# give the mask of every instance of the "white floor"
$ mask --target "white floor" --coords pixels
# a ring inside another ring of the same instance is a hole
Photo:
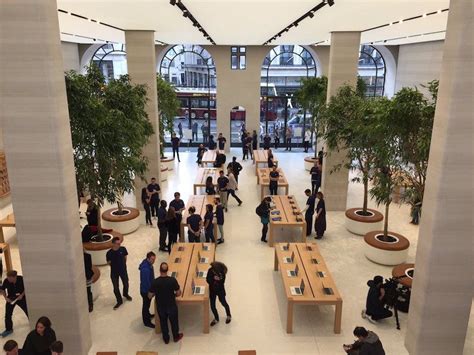
[[[255,349],[259,355],[282,354],[317,354],[326,355],[343,353],[342,344],[353,342],[352,329],[360,324],[376,332],[380,337],[388,354],[407,355],[404,345],[407,315],[400,313],[401,330],[396,330],[394,318],[375,326],[360,318],[360,310],[364,307],[367,290],[366,281],[378,274],[389,277],[391,273],[391,268],[372,263],[363,256],[363,238],[350,234],[344,227],[344,212],[328,212],[328,229],[323,240],[317,242],[332,273],[343,299],[342,333],[338,335],[333,333],[334,310],[330,307],[299,306],[295,309],[293,334],[286,334],[286,304],[280,274],[273,271],[273,249],[260,242],[261,225],[255,211],[260,195],[251,161],[246,161],[240,177],[240,187],[238,194],[244,202],[240,208],[232,198],[225,222],[226,243],[217,248],[216,258],[227,264],[229,271],[226,287],[233,318],[229,326],[221,322],[206,335],[201,333],[201,309],[197,307],[180,307],[180,327],[185,337],[180,343],[165,345],[159,336],[150,329],[142,326],[138,265],[148,251],[153,250],[158,254],[157,264],[167,259],[167,254],[158,253],[158,229],[142,225],[138,231],[125,237],[124,246],[129,250],[128,269],[133,302],[127,302],[117,311],[111,310],[115,302],[107,267],[101,267],[100,294],[91,317],[92,339],[93,345],[89,354],[94,354],[98,351],[117,351],[121,355],[135,354],[137,350],[157,351],[161,354],[230,354],[237,354],[238,350]],[[195,153],[181,153],[181,163],[175,163],[175,169],[161,186],[164,192],[163,197],[170,201],[175,191],[180,191],[184,201],[191,193],[196,170]],[[300,206],[304,206],[305,200],[304,191],[309,185],[309,175],[303,168],[303,153],[277,153],[278,159],[290,182],[290,193],[296,196]],[[410,224],[409,207],[393,205],[390,214],[390,229],[406,236],[411,242],[408,262],[414,262],[418,233],[418,227]],[[26,317],[17,309],[14,314],[14,333],[11,337],[22,343],[29,329]],[[360,207],[362,200],[362,186],[350,183],[348,207]],[[12,244],[13,266],[20,270],[20,266],[14,229],[6,230],[6,238]],[[474,354],[473,333],[473,322],[471,321],[464,354]],[[224,317],[224,310],[219,306],[220,315]],[[3,302],[0,306],[0,314],[4,312]],[[240,158],[240,149],[233,152]]]

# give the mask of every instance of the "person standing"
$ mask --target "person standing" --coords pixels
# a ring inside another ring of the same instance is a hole
[[[253,159],[253,149],[252,142],[253,140],[251,134],[247,132],[246,142],[247,150],[248,154],[249,154],[251,159]]]
[[[315,230],[316,232],[316,239],[321,239],[323,236],[326,229],[326,212],[325,205],[324,196],[322,192],[318,192],[317,194],[318,202],[316,208]]]
[[[235,179],[238,183],[238,177],[243,168],[241,164],[237,162],[237,158],[235,157],[233,157],[231,162],[228,164],[227,169],[232,169]]]
[[[153,226],[151,216],[150,200],[150,196],[146,187],[145,187],[143,188],[142,189],[141,198],[142,202],[145,212],[146,225]]]
[[[150,289],[152,283],[155,278],[153,265],[156,259],[156,254],[151,251],[146,254],[146,258],[142,261],[138,268],[140,272],[140,292],[142,299],[142,319],[144,326],[151,328],[155,328],[154,324],[151,321],[152,316],[150,313],[150,305],[151,301],[148,296],[148,292]]]
[[[157,214],[158,219],[157,226],[158,224],[159,234],[159,251],[167,251],[167,247],[166,243],[167,239],[167,220],[166,222],[167,214],[167,203],[165,200],[161,200],[160,203],[160,207]]]
[[[183,337],[183,333],[179,333],[178,308],[176,302],[176,297],[180,297],[181,293],[180,286],[175,278],[168,276],[168,264],[164,262],[160,264],[160,276],[153,281],[149,290],[148,296],[151,300],[154,296],[159,317],[163,340],[167,345],[170,340],[168,321],[170,322],[174,342],[180,341]]]
[[[207,204],[206,207],[206,211],[204,219],[205,240],[208,244],[211,240],[214,244],[215,243],[214,230],[213,219],[214,215],[213,210],[213,205],[211,204]]]
[[[286,142],[286,149],[284,150],[288,150],[291,151],[291,145],[293,132],[290,126],[288,126],[286,130],[286,136],[285,134]]]
[[[308,197],[307,200],[306,205],[303,211],[305,212],[306,230],[306,236],[310,236],[312,232],[313,218],[315,207],[315,201],[316,199],[314,193],[313,195],[310,189],[306,189],[304,194]]]
[[[169,253],[171,253],[172,245],[177,242],[180,227],[181,217],[178,217],[179,214],[176,213],[174,207],[170,206],[168,210],[167,218],[168,238],[168,244],[167,248]]]
[[[92,286],[94,273],[92,263],[92,259],[90,254],[85,252],[83,252],[84,264],[86,280],[87,297],[88,301],[88,306],[89,312],[93,312],[93,301]]]
[[[280,132],[279,128],[276,128],[275,132],[274,133],[274,148],[277,149],[279,148],[280,140]]]
[[[268,159],[267,157],[267,162],[268,168],[274,168],[272,167],[276,166],[274,159],[274,157],[271,149],[269,149],[267,153]]]
[[[318,153],[319,164],[322,166],[323,162],[324,152],[324,147],[321,147],[321,149]]]
[[[220,170],[219,173],[219,178],[217,179],[219,196],[226,212],[228,211],[227,206],[227,186],[229,183],[229,179],[224,175],[224,171]]]
[[[148,192],[150,196],[150,204],[152,217],[157,217],[160,199],[159,194],[161,190],[159,185],[156,181],[155,177],[151,178],[151,182],[147,187]]]
[[[268,133],[266,133],[263,139],[263,149],[266,150],[270,149],[271,142],[271,138]]]
[[[215,136],[211,135],[210,134],[208,144],[209,150],[215,150],[217,147],[217,145],[215,141],[214,142],[214,137]]]
[[[316,195],[321,185],[321,166],[320,166],[318,161],[316,161],[310,171],[311,178],[312,194]]]
[[[203,143],[207,143],[208,141],[208,127],[206,121],[204,121],[204,122],[201,126],[201,130],[203,138]]]
[[[252,137],[252,154],[253,156],[253,151],[257,150],[258,148],[258,135],[256,131],[257,130],[253,130]]]
[[[207,150],[204,146],[203,144],[200,144],[197,151],[197,164],[200,165],[202,164],[202,159],[204,154]]]
[[[97,231],[98,223],[98,208],[97,206],[92,199],[88,199],[86,203],[87,203],[87,207],[86,214],[88,225],[90,227],[95,227],[95,231]]]
[[[200,238],[202,223],[202,219],[200,215],[195,213],[196,211],[195,207],[191,206],[188,210],[189,216],[188,216],[186,221],[188,229],[188,239],[190,243],[194,243],[192,242],[198,243],[200,242]]]
[[[207,195],[215,195],[216,193],[213,181],[213,177],[212,176],[208,176],[206,179],[205,186],[205,191]]]
[[[178,162],[180,162],[179,151],[180,142],[180,138],[177,137],[175,133],[173,133],[172,136],[171,140],[172,146],[173,155],[173,159],[174,159],[176,155],[178,159]]]
[[[5,330],[0,334],[3,338],[13,333],[13,325],[12,316],[16,305],[18,305],[23,311],[28,318],[28,312],[26,299],[25,294],[24,281],[22,276],[18,275],[17,271],[13,270],[7,271],[7,278],[3,282],[3,283],[0,287],[0,292],[4,297],[6,302],[5,307]]]
[[[219,133],[218,137],[217,141],[218,139],[218,146],[219,150],[223,150],[225,149],[226,139],[223,135],[222,133]]]
[[[218,228],[220,236],[220,238],[216,240],[218,244],[224,243],[224,209],[222,205],[219,197],[215,197],[214,201],[216,205],[215,215],[216,217],[216,221]]]
[[[119,285],[119,277],[122,281],[123,285],[123,295],[128,301],[132,301],[132,297],[129,296],[129,282],[126,263],[127,259],[128,252],[126,248],[121,246],[121,241],[119,237],[112,237],[112,248],[107,251],[106,256],[107,263],[111,266],[111,271],[110,276],[112,281],[113,287],[113,291],[117,302],[113,309],[116,310],[123,304],[123,300],[120,292]]]
[[[244,156],[248,155],[248,151],[246,155],[246,143],[247,133],[244,128],[244,130],[241,131],[241,142],[242,146],[243,160],[245,160]]]
[[[309,153],[308,152],[310,146],[311,136],[312,135],[310,130],[306,130],[304,138],[304,149],[305,153]]]
[[[170,201],[169,206],[170,208],[173,207],[175,211],[177,219],[178,219],[178,224],[180,223],[182,219],[182,214],[184,210],[185,212],[185,205],[184,201],[180,198],[180,192],[175,192],[174,195],[174,200]]]
[[[266,238],[268,230],[268,227],[270,215],[270,207],[271,197],[267,196],[262,201],[256,209],[256,214],[260,217],[262,225],[262,232],[261,241],[266,243],[267,242]]]
[[[43,316],[39,318],[36,324],[35,329],[30,332],[27,336],[24,343],[22,350],[22,354],[35,355],[47,355],[51,354],[50,348],[52,344],[56,341],[56,336],[55,332],[51,327],[51,322],[48,318]]]
[[[180,123],[179,121],[178,126],[179,139],[182,139],[183,137],[183,129],[181,121]]]
[[[216,298],[218,298],[220,302],[225,309],[226,313],[226,324],[229,324],[231,321],[231,315],[230,308],[226,300],[225,282],[226,276],[228,270],[225,264],[216,261],[211,263],[211,265],[207,273],[206,280],[209,286],[209,293],[210,307],[212,312],[214,316],[214,320],[210,324],[210,326],[215,326],[219,321],[219,315],[216,306]]]
[[[242,201],[235,193],[235,192],[238,188],[238,185],[234,175],[232,169],[228,169],[228,178],[229,182],[227,186],[227,200],[229,197],[229,195],[231,195],[235,198],[238,203],[239,207],[242,203]]]
[[[269,185],[270,195],[277,195],[278,193],[278,183],[280,175],[275,165],[273,165],[272,169],[269,174],[269,178],[270,180]]]
[[[193,121],[195,122],[192,125],[192,140],[194,141],[198,141],[198,125],[197,121]]]

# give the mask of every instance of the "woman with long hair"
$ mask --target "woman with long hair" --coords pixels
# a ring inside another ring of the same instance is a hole
[[[169,207],[167,214],[167,219],[166,219],[168,230],[168,252],[171,253],[172,245],[177,242],[177,239],[179,232],[180,223],[178,218],[174,207]]]
[[[51,327],[51,322],[48,317],[40,317],[36,323],[35,329],[30,332],[26,338],[21,352],[30,355],[51,355],[50,347],[56,340],[56,335],[54,331]]]
[[[215,187],[213,183],[213,179],[212,176],[208,176],[206,179],[205,187],[205,191],[207,195],[215,195],[216,193]]]
[[[326,210],[325,205],[324,196],[322,192],[318,192],[317,195],[318,202],[316,208],[315,230],[316,232],[316,239],[321,239],[323,236],[326,229]]]
[[[216,298],[218,298],[220,302],[225,309],[226,313],[226,324],[231,323],[231,315],[230,308],[226,300],[225,282],[226,276],[228,270],[225,264],[215,261],[210,264],[210,269],[208,270],[206,280],[209,286],[210,298],[210,305],[212,312],[214,316],[214,320],[209,324],[212,326],[216,325],[219,321],[219,316],[218,312],[216,308]]]
[[[141,198],[145,213],[146,224],[150,226],[153,226],[151,216],[150,201],[150,197],[148,191],[146,187],[142,188]]]
[[[206,242],[210,242],[211,240],[214,244],[215,242],[214,231],[214,227],[213,220],[214,216],[213,205],[211,204],[207,204],[206,207],[206,213],[204,219],[205,238]]]

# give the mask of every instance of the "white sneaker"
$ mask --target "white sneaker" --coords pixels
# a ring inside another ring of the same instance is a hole
[[[376,320],[372,319],[372,317],[371,316],[367,316],[367,320],[373,324],[377,324],[378,322]]]
[[[364,319],[368,318],[367,317],[367,315],[365,309],[361,311],[361,317]]]

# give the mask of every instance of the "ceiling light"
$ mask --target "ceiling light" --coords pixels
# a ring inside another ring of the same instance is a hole
[[[422,15],[423,18],[426,18],[427,16],[426,12],[425,14]]]
[[[392,26],[393,25],[392,21],[390,24],[389,22],[389,26]]]
[[[399,21],[400,24],[403,23],[403,19]]]
[[[188,11],[184,10],[183,13],[183,17],[188,17]]]
[[[311,12],[307,15],[311,18],[315,17],[314,16],[313,12]]]
[[[296,28],[298,25],[298,23],[296,22],[293,24]]]
[[[334,5],[334,0],[327,0],[327,2],[330,7]]]
[[[441,14],[442,12],[441,8],[440,10],[437,11],[438,14]]]
[[[93,20],[90,18],[87,20],[90,22]]]
[[[176,6],[176,0],[170,0],[170,4],[174,6],[175,4]]]

